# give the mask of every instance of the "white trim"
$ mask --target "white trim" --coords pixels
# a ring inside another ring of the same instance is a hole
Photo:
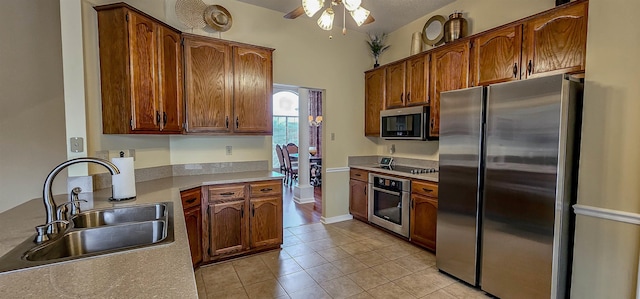
[[[315,201],[314,197],[308,198],[302,198],[294,197],[294,202],[297,204],[305,204],[314,203]]]
[[[348,167],[338,167],[336,168],[326,168],[325,171],[326,173],[341,172],[346,172],[350,170],[350,168]]]
[[[325,218],[324,216],[321,217],[320,222],[324,224],[328,224],[345,221],[353,219],[353,216],[350,214],[347,214],[343,215]]]
[[[640,225],[640,214],[622,211],[615,210],[596,207],[577,204],[576,203],[573,207],[576,214],[579,215],[589,216],[598,218],[612,220],[625,223]]]

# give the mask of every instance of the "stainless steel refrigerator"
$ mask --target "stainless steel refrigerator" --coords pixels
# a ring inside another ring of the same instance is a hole
[[[437,228],[437,267],[443,271],[500,298],[564,298],[568,293],[570,253],[574,218],[570,211],[570,204],[575,201],[575,194],[582,100],[582,83],[565,75],[550,76],[441,93],[439,197]]]

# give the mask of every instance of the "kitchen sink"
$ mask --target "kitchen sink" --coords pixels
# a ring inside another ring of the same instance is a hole
[[[29,261],[43,261],[74,257],[80,257],[96,253],[115,251],[154,244],[164,240],[167,236],[166,221],[159,220],[134,223],[129,223],[118,225],[79,230],[73,230],[66,233],[50,242],[45,243],[32,249],[25,253],[24,258]]]
[[[169,202],[152,204],[128,206],[85,211],[72,217],[68,228],[48,241],[38,244],[33,243],[35,235],[28,239],[0,258],[0,273],[5,272],[92,257],[170,243],[174,241],[173,214],[173,203]]]
[[[118,224],[130,222],[137,222],[155,220],[159,220],[166,216],[167,212],[167,203],[156,203],[158,204],[132,206],[126,207],[113,208],[85,211],[73,216],[70,220],[75,228],[87,228]]]

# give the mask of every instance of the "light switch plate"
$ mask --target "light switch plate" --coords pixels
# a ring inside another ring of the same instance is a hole
[[[70,140],[70,148],[71,152],[76,152],[76,153],[85,151],[84,150],[83,145],[83,138],[81,137],[71,137]]]

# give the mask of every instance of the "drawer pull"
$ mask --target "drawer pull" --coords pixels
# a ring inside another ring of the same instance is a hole
[[[225,196],[229,196],[234,195],[234,192],[226,192],[224,193],[220,193],[220,195]]]
[[[356,173],[355,176],[359,176],[358,177],[362,175],[358,173]]]
[[[268,192],[274,190],[271,188],[264,188],[259,191],[265,192]]]
[[[423,191],[428,192],[433,192],[433,190],[431,189],[422,188]]]
[[[186,200],[186,203],[190,204],[196,201],[197,198],[194,198]]]

